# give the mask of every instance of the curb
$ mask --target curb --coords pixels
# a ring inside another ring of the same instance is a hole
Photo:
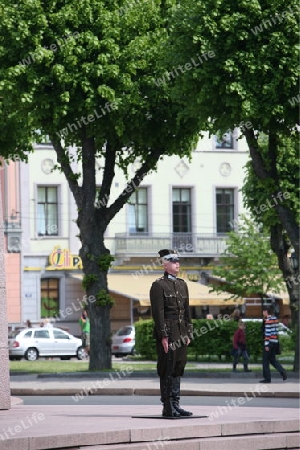
[[[79,379],[84,378],[109,378],[111,374],[118,373],[118,371],[109,371],[98,372],[75,372],[53,373],[49,373],[33,374],[21,372],[11,372],[10,375],[11,378],[15,377],[26,376],[34,377],[38,379],[51,378],[75,378]],[[218,378],[235,380],[236,379],[249,379],[254,380],[258,378],[262,378],[261,372],[244,373],[243,371],[239,372],[190,372],[186,371],[183,376],[183,378]],[[135,371],[126,373],[126,377],[137,378],[158,378],[157,371],[150,372],[148,371]],[[294,372],[287,372],[288,376],[288,379],[299,379],[299,374]],[[280,379],[282,378],[280,374],[272,372],[272,379]]]
[[[69,388],[57,389],[23,388],[11,388],[11,396],[86,396],[95,395],[108,396],[106,395],[119,396],[129,395],[136,396],[160,396],[160,389],[121,388],[117,388],[111,389],[110,388],[96,389]],[[243,397],[246,395],[251,398],[253,398],[253,391],[227,391],[229,392],[220,391],[196,390],[182,389],[181,396],[218,396]],[[300,398],[300,392],[260,392],[259,397],[295,398]]]

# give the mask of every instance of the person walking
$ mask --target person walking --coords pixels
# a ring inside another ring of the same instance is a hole
[[[169,417],[192,416],[192,412],[184,410],[180,405],[180,377],[183,375],[187,359],[187,346],[189,345],[193,330],[190,313],[189,302],[189,294],[186,282],[182,279],[177,277],[180,267],[179,257],[175,250],[162,249],[158,252],[164,268],[164,273],[162,277],[154,281],[150,289],[150,299],[152,310],[152,315],[154,322],[154,328],[153,335],[156,340],[157,362],[157,372],[160,379],[160,385],[161,401],[163,405],[162,416]]]
[[[81,326],[81,331],[82,345],[85,350],[87,356],[89,355],[90,349],[90,321],[87,312],[87,310],[83,310],[81,316],[79,320],[80,328]]]
[[[287,379],[287,374],[285,370],[281,365],[276,359],[276,354],[279,347],[278,330],[278,326],[279,322],[275,314],[275,310],[273,305],[264,306],[263,307],[263,314],[264,318],[263,323],[263,339],[264,343],[263,352],[263,380],[259,381],[262,383],[271,383],[271,379],[270,364],[280,373],[284,381]]]
[[[241,320],[239,320],[238,325],[238,327],[234,334],[233,339],[234,356],[233,367],[233,372],[236,372],[236,368],[238,363],[241,356],[243,357],[244,372],[251,372],[251,371],[248,367],[249,357],[248,352],[246,346],[245,323]]]

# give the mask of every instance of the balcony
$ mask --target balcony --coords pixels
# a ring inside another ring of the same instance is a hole
[[[159,249],[166,248],[174,248],[184,257],[218,257],[223,253],[226,247],[226,235],[208,234],[180,233],[163,234],[161,233],[136,233],[132,234],[124,233],[116,233],[115,238],[115,252],[116,256],[121,256],[126,255],[130,257],[142,255],[145,256],[151,256],[156,255]]]

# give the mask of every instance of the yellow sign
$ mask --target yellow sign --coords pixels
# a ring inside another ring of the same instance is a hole
[[[59,246],[55,246],[53,250],[49,256],[49,262],[50,266],[46,267],[46,270],[62,270],[67,269],[69,270],[82,269],[82,262],[81,258],[77,255],[72,255],[68,249],[63,249]]]

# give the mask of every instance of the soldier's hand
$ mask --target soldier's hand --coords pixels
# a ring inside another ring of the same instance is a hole
[[[191,342],[189,338],[187,338],[186,345],[188,346],[190,343]]]
[[[162,345],[165,352],[166,353],[168,353],[168,337],[163,337],[162,340]]]

